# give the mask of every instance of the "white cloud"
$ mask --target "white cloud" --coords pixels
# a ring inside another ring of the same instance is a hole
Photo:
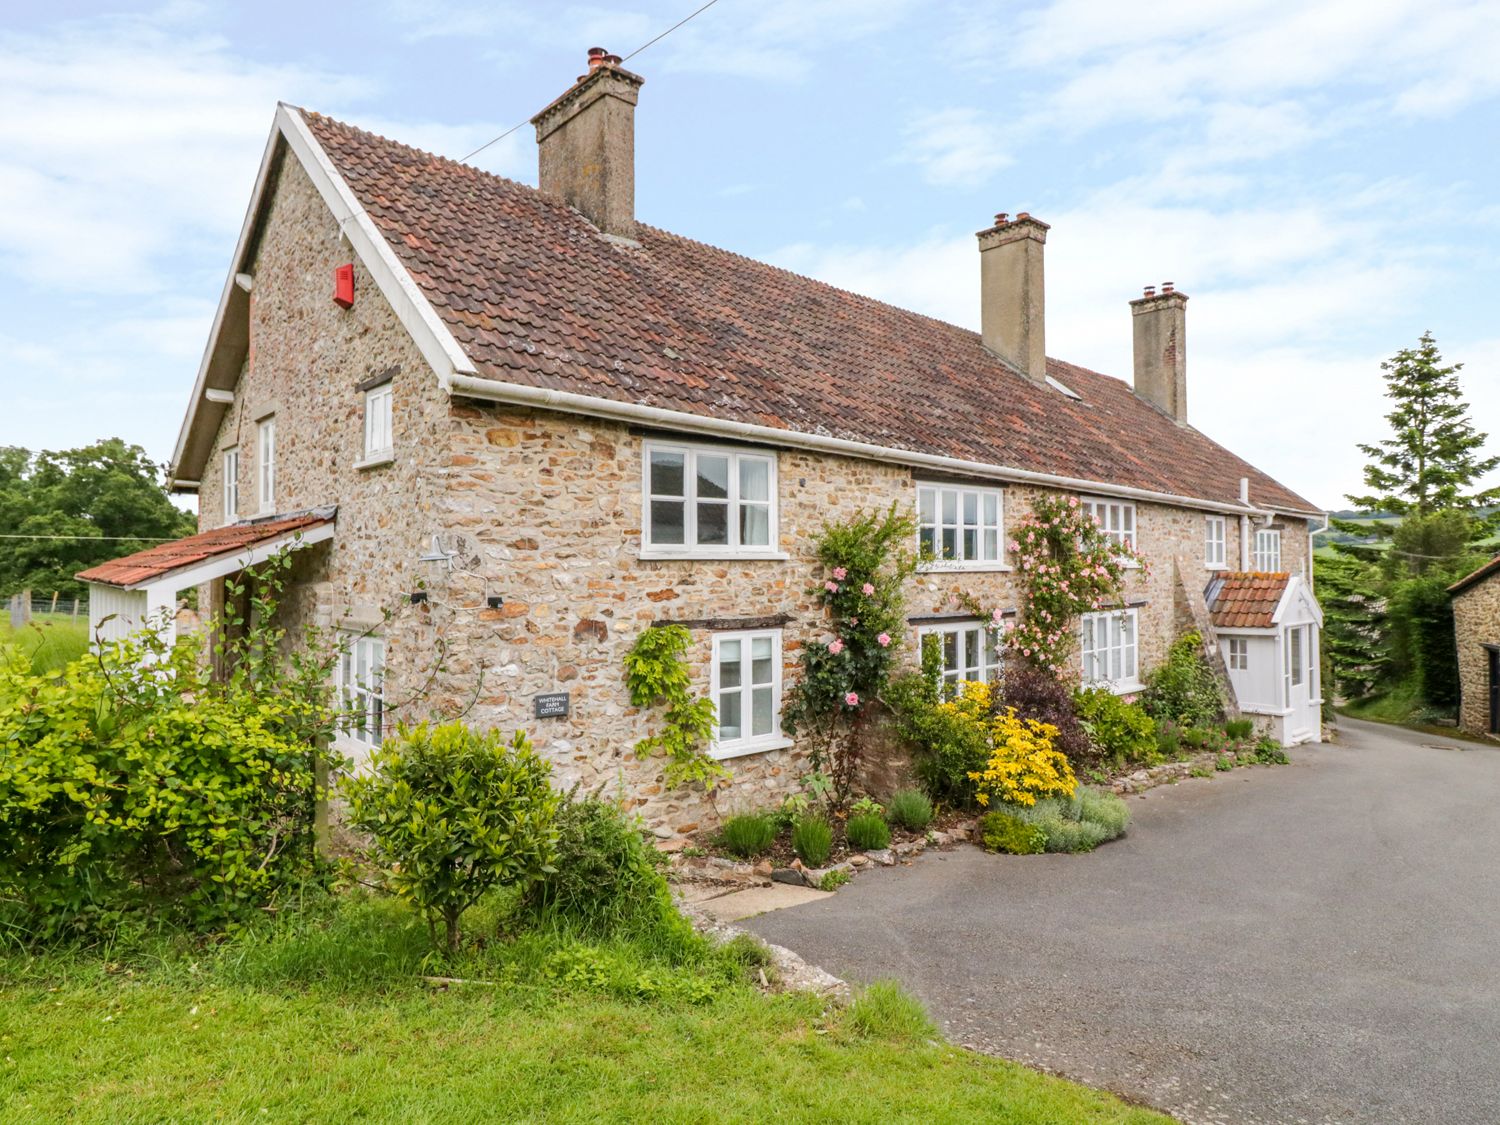
[[[921,166],[926,180],[934,185],[970,187],[983,182],[994,173],[1011,162],[1005,137],[999,123],[979,110],[968,107],[956,107],[918,115],[909,121],[904,130],[906,145],[898,159]]]

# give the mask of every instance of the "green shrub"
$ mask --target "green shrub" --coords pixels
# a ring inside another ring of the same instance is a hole
[[[1053,672],[1028,659],[1018,658],[1013,652],[1007,656],[1004,680],[995,700],[996,708],[1015,707],[1018,718],[1048,723],[1058,731],[1051,741],[1055,749],[1063,753],[1077,772],[1099,764],[1097,752],[1077,712],[1072,690]]]
[[[894,713],[898,732],[912,748],[914,769],[918,780],[931,800],[958,807],[972,807],[977,803],[975,783],[970,775],[985,770],[990,751],[989,737],[984,727],[961,714],[939,708],[939,694],[936,686],[924,675],[914,673],[894,679],[888,684],[884,698]]]
[[[862,851],[879,850],[889,847],[891,839],[890,829],[885,820],[877,814],[862,813],[850,817],[846,824],[845,834],[850,846]]]
[[[923,1044],[938,1038],[938,1032],[920,1003],[904,991],[898,983],[891,981],[880,981],[872,984],[857,996],[845,1013],[845,1026],[858,1036],[910,1045]]]
[[[1157,752],[1161,761],[1168,761],[1177,760],[1184,756],[1181,730],[1176,724],[1169,722],[1158,722],[1156,729]]]
[[[1255,748],[1255,754],[1256,760],[1264,764],[1288,764],[1290,760],[1282,746],[1273,738],[1269,736],[1264,736],[1257,741]]]
[[[1024,820],[1012,811],[993,810],[980,817],[978,824],[979,834],[984,847],[987,851],[1021,855],[1028,854],[1040,854],[1046,850],[1047,836],[1043,829]],[[1047,803],[1039,800],[1038,804]]]
[[[389,887],[420,910],[436,943],[438,922],[445,926],[445,949],[452,954],[459,948],[461,914],[493,887],[510,886],[525,890],[551,872],[559,834],[556,818],[561,797],[548,783],[549,765],[536,754],[523,731],[506,743],[495,731],[481,734],[457,722],[435,727],[424,725],[403,729],[372,754],[370,772],[349,777],[343,783],[352,825],[373,838],[373,858],[382,866]]]
[[[851,878],[849,872],[842,870],[830,870],[823,873],[819,881],[819,889],[826,892],[833,892],[849,882]]]
[[[1122,698],[1104,687],[1077,690],[1074,697],[1078,717],[1087,732],[1098,758],[1117,766],[1130,764],[1155,765],[1161,761],[1158,748],[1156,724],[1143,708]]]
[[[1215,771],[1226,772],[1234,768],[1234,761],[1226,755],[1221,754],[1215,759],[1214,766]]]
[[[824,865],[831,855],[833,835],[830,825],[824,820],[818,817],[809,816],[800,820],[793,828],[791,840],[794,851],[806,866],[817,868]]]
[[[724,847],[733,855],[743,859],[752,859],[764,854],[770,849],[777,832],[777,824],[771,816],[755,813],[735,815],[727,819],[721,828],[720,839]]]
[[[1232,740],[1238,742],[1250,739],[1254,732],[1254,720],[1242,719],[1231,720],[1225,723],[1225,734]]]
[[[1042,833],[1045,851],[1071,853],[1090,851],[1100,844],[1124,834],[1130,819],[1128,806],[1120,797],[1108,791],[1081,786],[1071,798],[1053,798],[1039,801],[1034,806],[1011,810],[1016,819]]]
[[[1219,681],[1204,653],[1202,635],[1195,631],[1184,635],[1171,646],[1167,659],[1150,674],[1140,701],[1145,710],[1159,722],[1171,721],[1186,726],[1215,726],[1221,722],[1225,708]]]
[[[934,814],[931,800],[919,790],[903,790],[895,793],[890,799],[887,812],[891,823],[914,832],[920,832],[926,829],[933,819]]]
[[[596,795],[585,799],[569,799],[560,806],[555,821],[557,840],[551,868],[527,890],[525,902],[530,913],[538,920],[597,938],[650,933],[678,918],[662,871],[667,858],[648,841],[638,824],[627,818],[617,805]]]
[[[775,811],[769,814],[776,831],[790,830],[797,821],[811,812],[813,805],[813,798],[806,792],[790,793],[785,797]]]
[[[33,672],[30,656],[8,648],[0,658],[0,899],[0,927],[24,941],[48,941],[89,936],[146,921],[208,930],[243,920],[318,870],[312,825],[317,771],[325,765],[316,732],[332,728],[327,675],[298,679],[268,654],[256,679],[240,675],[213,683],[199,665],[198,646],[188,640],[169,651],[155,635],[145,634],[42,676]]]

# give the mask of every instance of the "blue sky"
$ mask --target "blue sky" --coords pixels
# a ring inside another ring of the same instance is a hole
[[[1130,373],[1128,299],[1167,279],[1189,294],[1189,393],[1193,423],[1319,503],[1334,507],[1360,482],[1356,442],[1384,436],[1378,362],[1431,328],[1449,359],[1462,361],[1477,422],[1500,451],[1500,65],[1500,5],[1491,0],[1309,0],[1305,3],[1066,0],[1026,4],[868,0],[724,0],[630,63],[646,79],[637,116],[637,212],[645,221],[975,328],[979,317],[976,232],[994,212],[1028,210],[1052,224],[1047,260],[1049,354],[1120,376]],[[169,457],[277,99],[305,105],[456,158],[535,112],[571,83],[593,44],[626,55],[702,1],[594,4],[371,0],[363,4],[35,4],[7,11],[0,56],[0,443],[59,449],[115,434]],[[534,183],[534,138],[528,126],[475,160],[486,168]]]

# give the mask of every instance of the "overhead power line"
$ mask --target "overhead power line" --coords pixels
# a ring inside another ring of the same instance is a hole
[[[622,63],[630,60],[683,26],[718,2],[718,0],[708,0],[708,2],[622,58]],[[466,162],[485,150],[514,133],[528,123],[531,118],[528,117],[461,158],[460,162]]]

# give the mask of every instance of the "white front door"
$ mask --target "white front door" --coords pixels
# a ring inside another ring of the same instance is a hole
[[[1321,730],[1319,694],[1317,690],[1316,646],[1312,627],[1307,625],[1287,627],[1283,632],[1284,658],[1283,662],[1286,705],[1290,712],[1287,717],[1287,731],[1291,742],[1318,740]]]

